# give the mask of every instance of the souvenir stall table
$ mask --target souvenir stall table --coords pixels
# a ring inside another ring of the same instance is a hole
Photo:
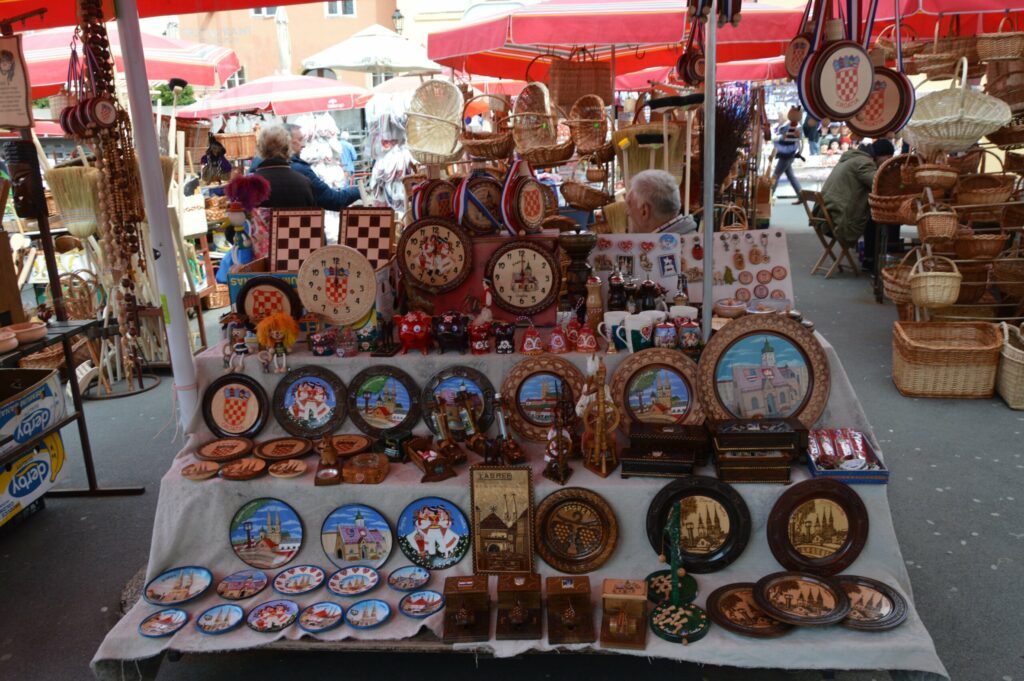
[[[216,478],[195,483],[182,477],[182,468],[194,460],[192,452],[212,437],[200,412],[195,415],[190,430],[194,434],[162,480],[146,581],[177,565],[201,565],[213,571],[214,582],[245,567],[232,551],[228,535],[232,516],[248,501],[264,497],[282,500],[301,518],[304,540],[290,566],[313,564],[334,571],[316,532],[326,517],[342,504],[363,503],[382,512],[394,529],[404,508],[414,500],[433,496],[450,500],[470,517],[470,478],[465,466],[458,466],[458,476],[437,483],[420,483],[421,471],[410,463],[391,465],[389,477],[380,485],[314,486],[314,459],[305,475],[291,479],[264,477],[241,483]],[[908,677],[938,679],[948,676],[912,603],[910,583],[894,532],[885,485],[855,485],[867,509],[870,528],[864,550],[848,572],[873,576],[897,587],[910,604],[907,622],[884,635],[832,627],[817,630],[805,627],[772,641],[741,637],[713,625],[705,638],[688,646],[670,643],[648,633],[646,649],[625,652],[705,663],[765,668],[826,669],[878,668],[908,671]],[[119,678],[127,661],[155,657],[169,651],[192,653],[249,649],[270,644],[326,649],[386,641],[397,651],[424,627],[441,634],[445,610],[419,621],[394,612],[384,625],[361,631],[347,624],[299,644],[305,632],[296,625],[276,634],[260,634],[244,626],[219,637],[199,633],[191,622],[209,607],[226,602],[212,589],[185,607],[192,620],[171,637],[149,639],[138,634],[140,622],[161,608],[140,600],[108,634],[92,661],[97,678]],[[648,541],[645,525],[648,505],[666,481],[650,478],[599,477],[574,460],[574,472],[566,487],[583,487],[607,499],[618,521],[618,544],[607,563],[588,574],[595,604],[604,578],[640,579],[663,567]],[[315,357],[303,350],[290,357],[290,367],[310,365],[330,368],[348,385],[360,370],[385,364],[402,366],[422,386],[439,370],[461,364],[478,370],[499,387],[513,366],[527,358],[519,354],[400,356],[390,360],[363,356],[343,359]],[[780,569],[770,553],[766,535],[767,514],[780,495],[791,486],[763,484],[735,486],[750,509],[751,535],[744,553],[724,571],[696,575],[699,591],[695,602],[703,605],[707,596],[723,583],[755,580]],[[831,370],[831,393],[820,423],[859,429],[873,441],[869,423],[833,348],[821,338]],[[530,650],[554,650],[546,638],[529,641],[494,641],[456,645],[454,650],[479,649],[503,658]],[[534,504],[561,488],[541,475],[543,464],[538,445],[526,445],[533,471]],[[221,353],[210,350],[196,357],[201,390],[223,374]],[[447,575],[472,575],[474,562],[468,554],[452,568],[434,571],[427,588],[441,590]],[[296,598],[301,607],[329,599],[347,608],[359,598],[337,598],[325,589]],[[281,375],[261,374],[258,363],[250,360],[245,369],[272,396]],[[396,545],[380,568],[380,580],[410,562]],[[395,612],[402,594],[382,583],[366,597],[385,600]],[[258,441],[286,435],[272,416]],[[240,603],[247,609],[278,596],[269,589]],[[536,556],[532,570],[544,577],[560,573]],[[609,373],[630,355],[620,353],[606,356]],[[582,354],[561,355],[580,368],[587,362]],[[802,467],[794,469],[794,482],[808,477]],[[569,649],[598,649],[598,645],[576,644]],[[340,432],[356,432],[350,418]],[[419,636],[413,649],[423,651],[423,636]],[[438,641],[430,649],[451,649]],[[698,469],[697,474],[714,475],[711,469]],[[470,453],[470,466],[481,462]],[[427,431],[421,421],[414,433]],[[490,580],[492,602],[496,580]]]

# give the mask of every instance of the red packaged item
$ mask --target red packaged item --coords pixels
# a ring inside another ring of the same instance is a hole
[[[832,439],[839,458],[844,460],[856,457],[853,449],[853,445],[849,437],[850,429],[841,428],[832,431]]]
[[[868,447],[862,432],[850,430],[850,437],[854,451],[856,457],[869,460]]]

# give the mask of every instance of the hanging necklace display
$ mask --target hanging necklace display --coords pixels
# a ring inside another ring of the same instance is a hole
[[[856,41],[859,15],[859,0],[847,0],[847,15],[848,25],[844,38],[832,39],[839,34],[839,28],[842,24],[841,19],[830,22],[829,42],[819,52],[815,59],[809,82],[822,112],[832,120],[847,120],[863,108],[871,93],[874,82],[874,68],[865,48]],[[878,1],[874,0],[873,10]]]

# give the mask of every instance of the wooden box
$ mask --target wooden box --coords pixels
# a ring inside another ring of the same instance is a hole
[[[715,451],[715,470],[720,481],[728,483],[789,483],[793,459],[789,452],[778,450],[744,451]]]
[[[633,423],[629,431],[630,446],[622,455],[622,477],[640,476],[659,477],[683,477],[692,473],[693,467],[707,465],[710,444],[708,434],[703,425],[655,424]]]
[[[488,575],[468,575],[462,576],[446,577],[444,586],[445,608],[443,634],[443,643],[481,642],[489,640],[490,624],[490,602],[488,590]]]
[[[345,461],[342,468],[342,478],[345,483],[356,484],[379,484],[387,477],[389,470],[389,462],[387,457],[380,453],[365,452],[353,456]]]
[[[590,581],[587,576],[565,577],[554,576],[546,579],[547,596],[548,600],[547,617],[548,642],[553,645],[581,643],[593,643],[596,639],[594,628]]]
[[[536,573],[521,575],[502,574],[498,578],[498,603],[496,633],[496,640],[538,640],[542,638],[542,606],[541,577]]]
[[[602,648],[645,649],[646,645],[647,619],[647,585],[645,580],[604,579],[602,590],[602,618],[600,640]]]
[[[809,431],[795,418],[779,419],[769,419],[753,419],[709,420],[708,425],[710,430],[715,451],[735,451],[780,450],[793,452],[794,459],[802,455],[808,444]]]

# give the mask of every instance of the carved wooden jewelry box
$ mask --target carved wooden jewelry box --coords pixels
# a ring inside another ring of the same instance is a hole
[[[488,590],[488,575],[468,575],[447,577],[444,586],[445,608],[443,638],[444,643],[479,642],[489,640],[490,624],[490,602]]]
[[[721,481],[731,483],[789,483],[792,464],[801,458],[806,450],[808,439],[808,431],[798,419],[735,419],[719,421],[709,421],[717,475]]]
[[[498,577],[498,609],[495,639],[500,640],[538,640],[542,638],[542,604],[541,577],[536,573],[519,575],[503,574]]]
[[[586,576],[566,577],[555,576],[546,578],[546,585],[548,601],[547,615],[548,625],[548,640],[550,644],[555,645],[578,643],[593,643],[596,639],[593,618],[593,607],[591,601],[590,579]]]
[[[692,473],[695,466],[707,465],[710,446],[708,434],[703,425],[660,424],[633,422],[629,432],[630,447],[621,455],[622,468],[621,477],[626,478],[633,476],[662,477],[683,477]]]

